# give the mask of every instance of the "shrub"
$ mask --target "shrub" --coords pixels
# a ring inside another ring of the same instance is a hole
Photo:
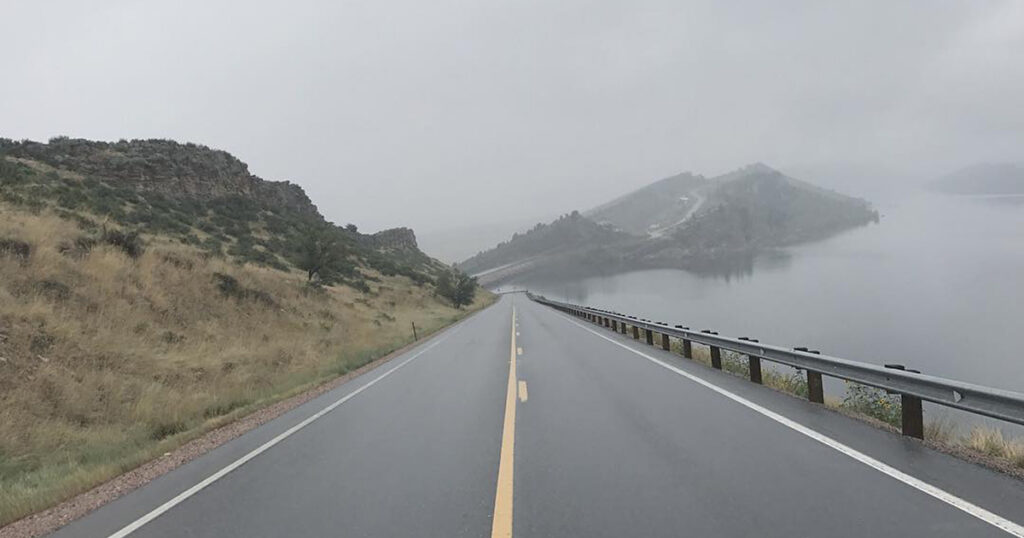
[[[237,279],[229,275],[217,272],[213,274],[218,289],[224,297],[233,298],[239,301],[252,301],[260,303],[266,306],[274,306],[276,303],[271,295],[261,290],[257,290],[242,286]]]
[[[143,241],[137,232],[127,232],[115,230],[108,230],[103,232],[102,239],[103,242],[119,249],[131,258],[136,259],[141,256],[144,251]]]
[[[10,239],[0,238],[0,255],[3,255],[19,259],[22,261],[27,261],[31,253],[32,248],[30,244],[26,242],[14,239]]]
[[[186,430],[187,426],[183,421],[177,420],[167,420],[150,425],[150,438],[154,440],[161,440]]]
[[[71,291],[70,287],[63,283],[56,280],[46,279],[35,283],[34,287],[37,293],[50,299],[56,301],[64,301],[71,297]]]
[[[449,299],[455,307],[459,308],[463,305],[467,305],[473,302],[475,296],[477,285],[477,279],[457,270],[451,271],[444,271],[438,278],[436,285],[436,293],[440,296]]]
[[[896,426],[900,426],[902,419],[901,397],[896,394],[888,394],[884,390],[854,383],[847,382],[846,395],[843,401],[843,406],[852,410]]]
[[[72,241],[63,241],[58,247],[58,252],[63,255],[76,258],[80,258],[84,257],[90,253],[92,249],[99,242],[95,239],[88,236],[81,236]]]

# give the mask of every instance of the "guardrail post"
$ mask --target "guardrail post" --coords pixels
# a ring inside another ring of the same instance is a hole
[[[920,398],[904,394],[901,397],[902,421],[902,431],[903,435],[917,438],[918,439],[924,439],[924,425],[922,401]]]
[[[747,354],[751,381],[763,383],[761,361],[766,360],[788,364],[800,371],[805,369],[808,399],[812,402],[825,403],[823,380],[826,371],[831,376],[845,380],[861,379],[864,384],[901,396],[901,418],[903,435],[924,438],[923,400],[914,394],[930,394],[929,389],[942,388],[934,403],[1018,424],[1024,424],[1024,394],[997,390],[985,387],[970,387],[958,381],[938,378],[927,379],[913,374],[886,374],[882,368],[822,356],[815,359],[806,355],[820,352],[802,347],[789,351],[770,346],[736,345],[729,339],[707,338],[688,327],[678,325],[666,335],[661,322],[648,325],[649,320],[607,311],[589,310],[579,306],[548,301],[545,297],[529,295],[530,299],[582,318],[593,318],[606,314],[617,318],[610,326],[626,335],[631,325],[634,340],[639,340],[639,323],[658,328],[665,344],[665,336],[679,338],[683,357],[692,358],[692,345],[694,341],[708,346],[714,367],[722,368],[721,349]],[[899,365],[884,365],[918,374]],[[644,328],[650,344],[652,330]],[[738,340],[758,342],[745,337]],[[699,332],[718,334],[708,330]]]
[[[721,350],[717,347],[712,345],[708,345],[709,349],[712,367],[720,370],[722,369],[721,356]],[[702,330],[701,332],[706,334],[717,335],[718,333],[714,331],[708,330]]]
[[[924,424],[922,400],[917,397],[905,394],[901,394],[902,428],[902,434],[919,439],[924,439]],[[914,373],[920,373],[919,371],[907,369],[902,365],[896,364],[885,364],[886,368],[908,371]]]
[[[808,397],[809,401],[816,403],[824,403],[823,382],[821,373],[807,370],[806,377],[807,375]],[[815,354],[820,354],[819,350],[810,350],[805,347],[797,347],[793,350]]]
[[[722,369],[721,356],[720,348],[713,346],[709,346],[711,362],[713,368],[721,370]]]
[[[661,338],[662,349],[667,351],[670,350],[670,338],[668,334],[662,333]]]
[[[610,318],[606,317],[605,316],[604,323],[604,327],[606,328],[610,328],[611,326],[612,321]]]
[[[685,338],[681,338],[682,349],[682,353],[683,357],[688,359],[692,359],[692,344],[690,340]],[[674,326],[678,329],[689,330],[689,327],[686,327],[679,325]]]
[[[749,367],[750,381],[758,384],[762,384],[761,361],[759,357],[753,356],[748,356],[748,365]]]
[[[748,355],[748,366],[750,381],[759,384],[763,384],[762,378],[761,363],[760,357],[752,355]],[[756,339],[745,337],[741,337],[740,340],[756,343],[759,341]]]
[[[824,404],[823,385],[822,374],[819,372],[815,372],[808,370],[807,373],[808,397],[809,401]]]
[[[654,344],[653,339],[653,331],[649,329],[645,329],[645,332],[646,342],[649,346]]]

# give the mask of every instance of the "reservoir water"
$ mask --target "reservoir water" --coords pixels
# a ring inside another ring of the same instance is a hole
[[[792,347],[807,346],[835,356],[872,363],[901,363],[926,373],[1024,393],[1024,197],[962,197],[923,193],[875,203],[882,216],[880,223],[855,229],[823,241],[789,248],[778,254],[757,257],[748,267],[698,275],[680,270],[648,270],[589,278],[524,279],[511,284],[560,300],[622,312],[699,329],[713,329],[724,335],[755,337],[766,343]]]

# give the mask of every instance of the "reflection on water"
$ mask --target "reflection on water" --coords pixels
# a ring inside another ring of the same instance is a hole
[[[1024,362],[1016,342],[1024,333],[1024,197],[955,197],[924,194],[880,205],[883,216],[881,224],[853,230],[831,239],[702,271],[652,270],[589,278],[526,279],[515,283],[550,297],[718,331],[727,335],[756,337],[765,342],[790,346],[808,346],[836,356],[875,363],[902,363],[926,373],[1024,392]]]

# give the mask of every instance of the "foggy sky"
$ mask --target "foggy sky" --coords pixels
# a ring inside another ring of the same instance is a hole
[[[846,163],[894,165],[936,173],[981,160],[1024,161],[1024,2],[876,2],[488,1],[244,2],[4,1],[0,26],[0,136],[44,140],[56,135],[106,140],[154,137],[201,143],[233,153],[265,179],[287,179],[302,185],[329,220],[357,223],[364,232],[406,224],[419,232],[544,216],[595,205],[650,181],[686,170],[712,175],[758,160],[777,166]]]

